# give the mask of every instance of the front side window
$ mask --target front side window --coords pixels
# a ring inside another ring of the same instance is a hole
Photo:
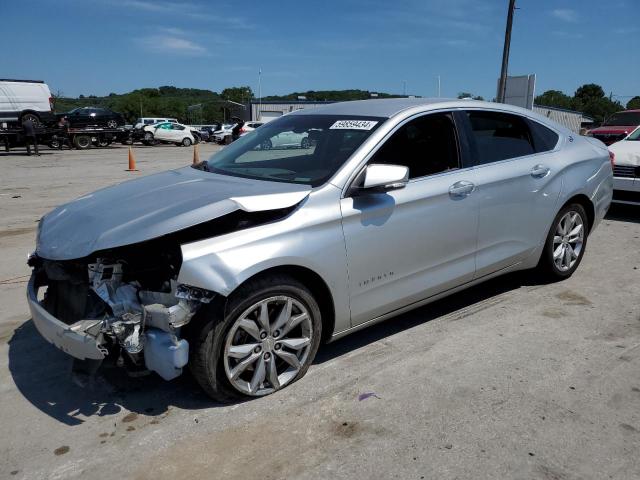
[[[481,111],[467,111],[471,126],[473,139],[475,143],[477,155],[477,161],[480,165],[529,155],[536,153],[530,129],[525,119],[517,115],[499,112]]]
[[[308,115],[289,115],[281,117],[268,123],[240,138],[220,152],[211,157],[202,167],[206,171],[227,175],[273,181],[305,184],[313,186],[321,185],[330,179],[364,141],[384,122],[387,118],[341,115],[306,114]]]
[[[452,115],[448,113],[434,113],[413,120],[403,126],[391,136],[369,161],[370,164],[388,164],[405,166],[409,168],[409,178],[416,178],[434,174],[460,167],[455,125]]]
[[[169,124],[169,127],[167,128],[173,128],[173,130],[184,130],[185,128],[185,127],[180,125],[174,124]]]

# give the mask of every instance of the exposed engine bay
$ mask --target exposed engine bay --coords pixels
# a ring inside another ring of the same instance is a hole
[[[181,327],[187,324],[202,305],[211,301],[215,294],[205,290],[178,284],[176,280],[180,261],[179,251],[171,252],[156,252],[152,247],[145,252],[126,247],[101,254],[95,258],[76,261],[54,261],[37,259],[34,265],[39,284],[48,286],[42,304],[49,313],[75,330],[96,338],[96,344],[104,356],[113,356],[118,364],[133,372],[154,371],[167,380],[177,377],[188,360],[188,342],[180,337]]]
[[[281,219],[295,209],[295,205],[286,208],[254,212],[238,210],[218,218],[166,235],[146,241],[99,251],[83,258],[71,260],[61,259],[54,260],[38,257],[38,249],[28,262],[33,269],[34,301],[52,317],[35,323],[42,335],[61,349],[79,360],[99,360],[108,357],[134,375],[153,370],[168,381],[180,375],[189,358],[188,341],[181,337],[182,329],[203,305],[211,302],[217,294],[208,290],[178,283],[177,279],[182,261],[181,245]],[[35,298],[38,289],[46,287],[44,298]],[[41,315],[34,313],[39,307],[31,303],[33,317],[41,320]]]

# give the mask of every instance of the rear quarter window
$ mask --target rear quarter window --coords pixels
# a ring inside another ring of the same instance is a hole
[[[537,153],[545,152],[554,150],[559,140],[559,136],[557,133],[543,125],[533,120],[529,120],[529,124],[531,131],[535,149]]]

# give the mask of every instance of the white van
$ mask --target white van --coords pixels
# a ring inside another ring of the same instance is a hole
[[[143,117],[137,119],[133,127],[137,129],[142,129],[144,126],[167,122],[172,123],[178,123],[177,119],[171,118],[161,118],[147,117]]]
[[[48,86],[43,81],[29,80],[0,79],[0,123],[22,122],[29,117],[36,124],[48,123],[56,120],[53,110],[53,100]]]

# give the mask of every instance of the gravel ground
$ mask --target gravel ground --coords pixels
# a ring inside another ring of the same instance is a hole
[[[189,164],[193,149],[163,146],[134,148],[140,173],[127,173],[127,148],[119,147],[88,151],[44,152],[40,157],[0,153],[0,420],[0,478],[44,478],[157,479],[172,478],[277,479],[283,478],[416,479],[640,479],[640,208],[614,208],[590,238],[582,265],[573,277],[557,284],[538,284],[527,271],[502,277],[324,346],[306,377],[286,390],[266,398],[224,407],[209,400],[187,374],[169,383],[156,376],[134,379],[115,369],[101,369],[90,388],[80,389],[69,380],[70,359],[40,338],[30,319],[25,299],[26,255],[33,249],[37,219],[56,205],[101,187],[130,178]],[[201,157],[205,158],[219,147],[201,145]]]

